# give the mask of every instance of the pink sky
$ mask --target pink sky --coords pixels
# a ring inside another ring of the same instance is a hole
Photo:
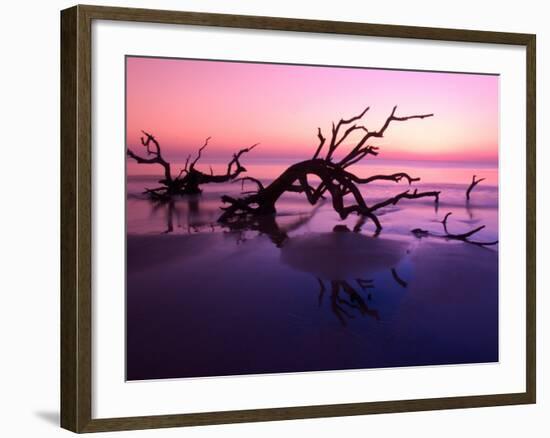
[[[321,127],[325,137],[329,137],[331,122],[360,113],[367,106],[371,107],[362,122],[370,131],[380,128],[394,105],[398,105],[397,116],[434,112],[433,118],[392,123],[383,138],[370,143],[381,147],[379,158],[451,161],[479,161],[496,162],[498,155],[498,76],[401,71],[189,60],[128,57],[127,62],[127,145],[141,152],[139,140],[142,129],[154,134],[161,144],[166,160],[180,161],[200,147],[208,136],[213,137],[202,162],[224,160],[235,150],[259,142],[260,146],[253,151],[254,159],[285,158],[307,159],[312,155],[318,143],[316,127]],[[350,137],[347,146],[359,137]]]

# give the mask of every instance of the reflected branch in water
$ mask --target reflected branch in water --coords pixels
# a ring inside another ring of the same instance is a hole
[[[310,212],[300,214],[290,223],[284,227],[280,226],[278,222],[275,214],[257,216],[253,215],[243,215],[232,218],[221,225],[223,227],[236,234],[238,242],[243,242],[247,240],[245,233],[248,231],[255,231],[260,235],[265,235],[274,243],[277,248],[281,248],[289,237],[288,233],[298,229],[309,222],[314,216],[323,204],[323,202],[319,202]]]
[[[370,288],[374,288],[373,282],[374,281],[369,279],[367,280],[359,278],[358,278],[355,280],[359,286],[362,290],[366,290]]]
[[[469,202],[468,200],[466,203],[466,210],[470,220],[471,222],[474,218],[474,216],[473,211]]]
[[[151,201],[152,205],[151,210],[151,215],[155,215],[162,211],[166,225],[166,229],[160,233],[165,234],[172,233],[174,230],[174,219],[179,227],[181,226],[180,219],[180,210],[172,199],[156,199]]]
[[[288,238],[287,231],[279,226],[274,215],[267,215],[263,216],[258,216],[240,217],[239,220],[227,222],[222,225],[237,237],[237,241],[240,243],[247,241],[246,232],[250,231],[254,231],[258,232],[258,235],[266,235],[274,243],[276,247],[280,248]]]
[[[317,278],[317,282],[318,280],[320,291],[319,289],[318,303],[319,307],[321,307],[324,295],[326,291],[326,289],[323,280],[321,280],[318,276]]]
[[[176,226],[179,228],[186,228],[188,234],[206,229],[210,231],[215,231],[214,225],[204,214],[201,208],[201,199],[199,195],[187,195],[178,198],[177,200],[172,198],[166,198],[152,199],[148,200],[151,206],[151,216],[155,216],[160,213],[163,214],[166,227],[162,234],[168,234],[174,232]],[[184,209],[187,213],[182,222],[182,217],[184,214]]]
[[[186,198],[188,202],[188,213],[189,217],[195,216],[200,214],[200,197],[197,195],[190,195]]]
[[[343,326],[347,325],[347,319],[352,319],[356,316],[351,312],[356,311],[362,316],[369,316],[377,320],[381,320],[377,310],[370,309],[366,302],[355,288],[351,286],[349,282],[344,280],[330,280],[331,292],[331,309]],[[319,302],[321,303],[322,296],[326,289],[322,280],[318,278],[319,283],[321,287],[320,292],[320,297]],[[372,280],[368,280],[358,279],[357,282],[368,283],[372,283]],[[349,300],[342,296],[341,292],[347,295]],[[345,307],[349,308],[349,312]]]
[[[291,237],[289,233],[299,228],[311,220],[315,213],[315,209],[310,214],[300,216],[289,225],[283,228],[278,224],[275,215],[253,216],[241,216],[237,219],[226,222],[223,226],[237,235],[239,242],[246,241],[245,232],[253,231],[266,236],[280,249],[283,263],[294,269],[311,275],[316,279],[318,286],[318,306],[322,307],[326,293],[330,288],[330,308],[342,325],[346,326],[350,319],[354,319],[357,315],[366,316],[380,320],[379,310],[370,308],[367,301],[372,299],[372,291],[375,287],[373,279],[361,277],[366,273],[391,272],[391,278],[402,288],[407,288],[407,282],[401,279],[394,268],[407,253],[407,243],[376,237],[369,237],[359,233],[353,233],[344,225],[336,225],[331,233],[309,233]],[[365,299],[360,292],[366,295]]]
[[[400,278],[395,268],[392,268],[391,271],[392,277],[396,282],[398,284],[402,287],[405,288],[407,288],[408,284],[407,282]]]
[[[166,216],[167,224],[167,228],[164,232],[165,234],[168,233],[173,232],[173,221],[174,217],[177,213],[176,214],[176,209],[173,201],[169,201],[167,205]]]

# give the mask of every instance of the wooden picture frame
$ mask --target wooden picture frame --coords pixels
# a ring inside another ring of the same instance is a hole
[[[535,136],[536,84],[535,73],[536,35],[526,34],[326,21],[267,17],[88,6],[78,6],[61,11],[61,427],[76,432],[90,432],[263,421],[415,411],[536,403],[535,238]],[[526,305],[526,391],[519,393],[309,406],[121,418],[92,419],[92,291],[91,287],[92,207],[91,179],[92,175],[91,137],[92,133],[91,113],[92,99],[91,89],[92,44],[91,25],[93,20],[105,20],[271,30],[464,42],[469,42],[524,46],[526,50],[526,100],[527,190]]]

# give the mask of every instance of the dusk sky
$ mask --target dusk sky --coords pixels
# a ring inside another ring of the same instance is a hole
[[[127,57],[127,146],[141,151],[139,140],[142,129],[155,135],[161,144],[166,160],[180,161],[203,144],[205,137],[212,137],[203,162],[226,160],[234,150],[260,142],[260,146],[253,153],[255,159],[285,158],[305,159],[310,157],[318,144],[317,127],[330,139],[331,122],[356,115],[369,105],[370,109],[361,121],[370,131],[379,129],[396,104],[398,116],[427,113],[435,113],[433,118],[392,123],[383,138],[370,143],[380,147],[380,159],[410,159],[419,160],[497,162],[498,156],[498,76],[325,67]],[[351,145],[359,138],[358,134],[345,143]]]

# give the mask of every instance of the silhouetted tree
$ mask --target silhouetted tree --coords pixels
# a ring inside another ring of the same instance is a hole
[[[170,163],[166,161],[162,155],[160,144],[152,134],[142,131],[145,137],[141,137],[141,144],[146,150],[147,156],[143,157],[136,154],[129,147],[126,154],[140,164],[157,164],[163,167],[164,171],[164,177],[158,181],[162,186],[146,189],[145,192],[153,198],[168,199],[175,195],[197,194],[201,193],[200,185],[212,183],[221,183],[233,180],[247,170],[239,161],[242,155],[257,147],[257,143],[247,148],[242,149],[233,155],[227,166],[225,174],[215,175],[211,167],[209,173],[205,173],[195,168],[201,158],[203,150],[207,147],[210,137],[207,138],[204,143],[199,149],[196,157],[191,162],[191,155],[188,156],[184,166],[175,177],[172,174]]]
[[[328,144],[319,127],[317,135],[319,143],[312,158],[292,165],[266,187],[257,179],[245,177],[256,185],[256,190],[240,198],[234,198],[226,195],[222,197],[222,201],[230,206],[223,208],[224,212],[219,219],[220,222],[236,221],[248,216],[256,216],[276,213],[276,202],[286,192],[304,193],[313,206],[328,192],[332,200],[332,206],[343,220],[352,212],[372,220],[378,233],[382,226],[375,212],[384,207],[396,204],[403,199],[416,199],[426,197],[434,197],[436,204],[439,200],[439,191],[422,192],[407,190],[392,197],[371,205],[367,204],[361,193],[359,186],[382,180],[398,182],[405,179],[409,184],[420,180],[403,172],[387,175],[375,175],[364,178],[358,176],[349,170],[350,166],[359,162],[369,155],[378,156],[378,147],[366,143],[371,139],[381,138],[391,122],[430,118],[434,114],[427,114],[404,116],[396,116],[396,106],[381,128],[374,131],[368,130],[365,126],[353,123],[360,120],[370,108],[368,107],[359,114],[348,119],[342,119],[336,124],[332,125],[331,137]],[[347,154],[338,160],[334,158],[335,153],[352,133],[361,133],[360,138]],[[316,176],[321,182],[315,187],[309,177]],[[351,203],[346,205],[347,198],[351,198]]]

